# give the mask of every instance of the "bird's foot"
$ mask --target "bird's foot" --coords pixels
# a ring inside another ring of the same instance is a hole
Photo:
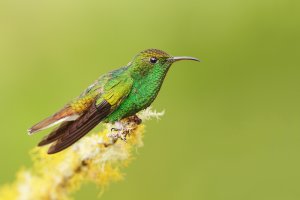
[[[126,142],[126,136],[123,132],[117,131],[117,133],[109,133],[108,135],[109,139],[110,137],[113,141],[114,144],[118,139],[120,139]]]
[[[112,144],[116,142],[119,138],[120,139],[125,142],[126,142],[126,138],[128,134],[129,136],[129,131],[126,126],[126,124],[124,124],[121,122],[115,122],[114,127],[111,128],[111,132],[107,135],[112,140]]]
[[[135,115],[132,116],[127,118],[120,121],[114,123],[110,129],[110,134],[109,132],[107,136],[111,139],[111,142],[107,144],[105,144],[106,147],[111,145],[117,142],[118,139],[120,139],[125,142],[127,141],[127,136],[129,137],[131,133],[131,131],[137,127],[137,125],[141,124],[142,120]]]

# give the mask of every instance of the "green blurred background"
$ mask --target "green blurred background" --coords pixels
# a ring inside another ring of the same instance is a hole
[[[14,181],[16,171],[22,166],[30,167],[31,163],[28,153],[45,133],[31,137],[27,136],[26,129],[39,120],[54,112],[82,91],[100,75],[125,64],[139,51],[148,48],[160,48],[174,55],[186,55],[199,57],[204,63],[184,62],[176,63],[169,72],[162,89],[153,106],[157,110],[166,110],[165,116],[158,122],[154,120],[147,123],[147,131],[144,139],[145,145],[138,153],[137,157],[125,171],[127,177],[124,181],[112,184],[101,198],[105,200],[118,199],[129,200],[168,199],[176,200],[187,199],[224,200],[296,200],[300,199],[300,98],[299,90],[300,80],[300,24],[299,0],[256,0],[248,1],[230,0],[140,1],[136,0],[118,1],[88,0],[84,1],[58,0],[45,1],[31,0],[0,0],[0,105],[1,115],[0,158],[0,185]],[[99,192],[93,184],[87,184],[79,192],[74,195],[76,199],[96,199]]]

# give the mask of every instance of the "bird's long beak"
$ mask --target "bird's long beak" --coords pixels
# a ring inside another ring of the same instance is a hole
[[[169,60],[173,62],[179,61],[182,60],[191,60],[201,62],[199,59],[193,57],[185,56],[175,56],[177,57],[172,57],[167,60]]]

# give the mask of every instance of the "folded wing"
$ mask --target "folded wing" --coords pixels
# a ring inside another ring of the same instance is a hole
[[[50,154],[56,153],[65,149],[70,146],[81,138],[91,130],[118,107],[119,104],[126,98],[130,91],[133,83],[132,79],[129,77],[123,76],[125,77],[116,77],[107,82],[103,87],[102,93],[97,96],[86,110],[79,116],[75,120],[71,121],[66,121],[61,124],[57,129],[53,131],[42,140],[38,145],[41,146],[53,143],[48,152]]]

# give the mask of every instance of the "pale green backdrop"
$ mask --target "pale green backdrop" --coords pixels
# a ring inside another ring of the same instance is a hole
[[[22,166],[31,166],[28,152],[45,133],[31,137],[27,136],[26,129],[39,120],[54,112],[79,93],[100,75],[119,66],[127,64],[134,55],[141,50],[154,47],[162,49],[173,55],[186,55],[199,57],[204,63],[186,62],[176,63],[170,71],[160,93],[153,106],[158,110],[166,110],[165,116],[159,121],[147,122],[147,131],[144,139],[145,145],[139,152],[137,157],[125,171],[127,175],[124,181],[112,184],[102,197],[103,200],[121,199],[126,200],[170,199],[175,200],[195,199],[200,200],[300,200],[300,36],[300,8],[297,0],[254,0],[250,1],[232,0],[164,0],[141,1],[135,0],[118,1],[88,0],[83,1],[73,0],[0,0],[0,116],[1,122],[0,151],[0,184],[13,181],[17,170]],[[97,199],[98,192],[95,186],[87,185],[75,195],[76,199]]]

